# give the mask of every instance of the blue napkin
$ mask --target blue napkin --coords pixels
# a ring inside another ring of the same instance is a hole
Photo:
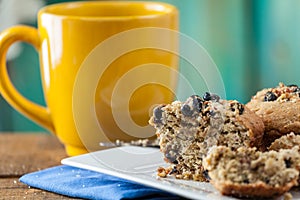
[[[92,171],[77,168],[63,165],[27,174],[21,177],[20,181],[30,186],[41,189],[71,197],[74,197],[88,199],[101,199],[105,200],[126,199],[183,199],[178,196],[153,188],[142,185],[129,181],[112,176]]]

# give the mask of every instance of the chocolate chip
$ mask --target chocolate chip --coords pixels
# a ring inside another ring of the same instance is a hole
[[[219,101],[220,99],[220,97],[218,95],[209,93],[210,92],[205,92],[203,96],[203,99],[206,101],[211,101],[209,100],[214,101]]]
[[[197,95],[191,95],[190,98],[194,99],[198,99],[197,98],[201,99],[201,97]]]
[[[181,111],[183,115],[188,116],[192,116],[193,112],[193,111],[190,107],[189,105],[185,104],[181,107]]]
[[[298,94],[299,98],[300,96],[300,88],[296,87],[298,88],[295,88],[293,92],[297,94]]]
[[[286,168],[290,168],[292,166],[292,162],[290,158],[288,159],[286,159],[284,160]]]
[[[169,174],[172,175],[170,174],[175,174],[179,171],[175,168],[177,167],[175,165],[170,172]]]
[[[178,164],[178,162],[179,161],[175,160],[171,163],[176,164]]]
[[[173,155],[170,153],[165,153],[165,156],[168,161],[172,163],[176,164],[176,162],[178,162],[175,157],[175,155]]]
[[[238,102],[238,106],[239,114],[242,115],[244,111],[244,105],[239,103]]]
[[[268,101],[266,102],[271,101],[275,101],[277,98],[277,96],[272,92],[269,91],[265,94],[264,101]]]
[[[163,106],[160,106],[156,107],[153,111],[154,119],[154,123],[161,124],[162,122],[162,117],[163,109],[162,111]]]
[[[243,183],[248,184],[250,183],[249,179],[247,178],[243,180]]]
[[[209,113],[210,116],[213,117],[216,115],[216,112],[212,110],[210,110]]]
[[[203,99],[197,95],[191,95],[184,103],[181,108],[182,114],[186,116],[193,116],[193,115],[198,113],[201,112],[203,103]]]
[[[211,100],[214,101],[218,102],[220,99],[220,97],[219,96],[215,94],[211,94]]]
[[[269,178],[265,178],[265,183],[269,184],[270,180]]]
[[[235,110],[238,109],[240,115],[243,114],[244,110],[244,105],[240,103],[232,103],[230,106],[230,110],[233,112],[237,111]]]
[[[212,180],[211,179],[208,173],[208,170],[204,170],[203,173],[203,177],[208,180]]]
[[[298,85],[294,84],[291,84],[286,86],[294,88],[293,89],[293,91],[291,92],[298,94],[299,98],[300,96],[300,87],[299,89]]]
[[[289,84],[291,85],[287,85],[287,87],[297,87],[298,89],[298,85],[294,84]]]
[[[211,100],[211,94],[209,92],[205,92],[203,96],[203,98],[206,102],[207,101]]]
[[[200,112],[202,110],[203,100],[202,98],[197,95],[192,95],[191,97],[193,100],[193,106],[196,111]]]

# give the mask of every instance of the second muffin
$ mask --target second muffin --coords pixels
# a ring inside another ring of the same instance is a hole
[[[296,85],[285,85],[281,82],[278,87],[264,89],[257,92],[255,96],[253,96],[250,102],[246,104],[247,107],[261,117],[265,126],[265,134],[263,140],[264,146],[267,147],[276,139],[293,131],[295,134],[300,133],[300,88]]]

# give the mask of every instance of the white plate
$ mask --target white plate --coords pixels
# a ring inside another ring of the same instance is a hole
[[[230,197],[221,195],[211,184],[207,183],[175,179],[174,177],[164,178],[157,177],[156,173],[158,167],[166,165],[159,150],[155,148],[136,147],[130,146],[125,147],[119,147],[95,152],[73,157],[71,157],[61,160],[62,164],[76,167],[90,170],[107,174],[129,180],[148,186],[156,188],[191,199],[216,200],[230,200],[237,199]],[[292,192],[294,199],[300,199],[300,192]]]

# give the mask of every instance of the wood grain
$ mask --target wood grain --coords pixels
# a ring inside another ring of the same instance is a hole
[[[28,133],[24,134],[8,133],[0,133],[0,199],[69,199],[73,199],[68,197],[37,189],[28,186],[19,182],[19,177],[27,173],[40,170],[54,166],[60,165],[60,161],[67,156],[62,145],[55,136],[43,133]]]

